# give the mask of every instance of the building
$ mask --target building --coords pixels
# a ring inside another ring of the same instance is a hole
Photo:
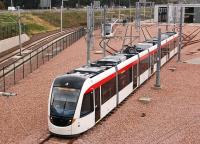
[[[169,4],[167,5],[155,5],[154,14],[154,22],[166,22],[173,23],[174,21],[179,22],[180,18],[180,5],[178,4]],[[182,4],[183,10],[183,22],[186,23],[200,23],[200,14],[199,16],[200,10],[200,4]]]
[[[40,0],[40,8],[47,8],[51,7],[51,0]]]

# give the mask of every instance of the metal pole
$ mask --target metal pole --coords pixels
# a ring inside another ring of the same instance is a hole
[[[103,23],[103,13],[104,9],[101,8],[101,34],[103,34],[103,27],[102,29]]]
[[[136,4],[137,14],[136,18],[137,26],[137,31],[139,34],[139,40],[140,42],[140,37],[141,33],[140,35],[141,26],[141,22],[140,24],[141,17],[140,12],[141,14],[140,8],[140,4],[138,1]]]
[[[118,19],[120,20],[121,11],[120,10],[120,0],[119,1],[119,14]]]
[[[131,23],[131,4],[130,0],[129,1],[129,6],[130,14],[129,12],[130,21]]]
[[[146,2],[142,4],[144,4],[144,20],[145,22],[146,14]]]
[[[166,31],[168,31],[169,19],[169,2],[167,5],[167,18]]]
[[[156,78],[156,82],[155,87],[160,88],[160,74],[161,60],[161,30],[159,27],[158,32],[158,37],[157,52],[157,63]]]
[[[106,37],[106,32],[104,31],[106,31],[105,27],[106,21],[106,8],[104,5],[104,18],[103,31],[103,42],[104,40],[103,47],[103,55],[105,58],[106,54],[106,41],[105,43],[106,38],[105,35]]]
[[[179,34],[179,40],[178,53],[178,60],[176,61],[180,62],[181,57],[181,53],[182,39],[182,26],[183,20],[182,22],[183,12],[183,8],[181,4],[180,15],[180,21]]]
[[[50,12],[52,8],[52,4],[51,0],[50,0],[50,5],[49,3]]]
[[[138,12],[139,14],[138,9],[138,4],[140,3],[136,2],[136,6],[135,19],[135,28],[138,32]]]
[[[131,29],[130,38],[130,44],[132,47],[133,43],[132,45],[133,41],[133,36],[132,38],[133,34],[133,28],[132,30],[133,26],[134,25],[131,25]]]
[[[92,12],[91,19],[92,26],[91,24],[92,27],[90,28],[92,29],[91,34],[92,38],[91,36],[91,49],[95,48],[94,47],[94,6],[91,2],[91,14]]]
[[[151,21],[152,17],[152,2],[149,3],[150,11],[150,22],[153,22]]]
[[[87,6],[87,65],[90,65],[90,55],[91,41],[91,7],[89,6]]]
[[[173,26],[174,24],[173,28],[173,32],[175,32],[176,22],[176,7],[174,5],[173,8],[174,13],[173,20]]]
[[[61,33],[63,30],[63,0],[62,0],[61,9]]]
[[[19,41],[20,51],[20,55],[22,55],[22,49],[21,36],[21,19],[20,10],[20,6],[17,6],[18,10],[18,18],[19,32]]]
[[[11,0],[11,7],[13,7],[13,1]]]

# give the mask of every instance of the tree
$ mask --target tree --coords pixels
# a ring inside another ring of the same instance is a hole
[[[4,5],[3,1],[0,1],[0,9],[5,9],[5,5]]]

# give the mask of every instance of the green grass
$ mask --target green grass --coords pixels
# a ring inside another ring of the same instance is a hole
[[[0,14],[0,26],[6,26],[16,24],[18,18],[16,17],[18,16],[11,14],[7,13],[5,14]]]
[[[36,34],[57,29],[60,27],[60,11],[54,12],[56,11],[47,11],[43,12],[23,13],[21,15],[22,19],[22,23],[26,25],[26,29],[29,36]],[[66,28],[82,26],[86,26],[87,24],[86,20],[87,18],[86,10],[77,11],[71,10],[65,10],[63,13],[63,27]],[[16,23],[18,19],[17,14],[9,12],[10,13],[0,14],[0,27],[5,26],[16,24]],[[113,17],[118,18],[119,11],[116,8],[115,10],[111,10],[107,11],[107,18],[111,18]],[[121,18],[125,18],[129,17],[130,13],[130,9],[124,9],[120,11],[121,15]],[[101,12],[95,12],[95,23],[99,23],[101,20]],[[134,18],[135,13],[135,9],[131,9],[131,14]],[[148,9],[147,8],[147,13],[150,13]],[[143,12],[141,9],[141,14],[142,16]]]
[[[27,33],[28,35],[32,35],[36,32],[39,31],[41,33],[48,31],[48,29],[44,26],[39,25],[35,23],[28,23],[30,24],[26,24]]]
[[[86,12],[75,12],[71,11],[73,12],[64,12],[63,15],[63,27],[66,28],[70,27],[85,26],[86,24]],[[33,13],[33,15],[37,16],[42,19],[43,19],[56,27],[60,27],[60,12],[44,12],[42,13]]]

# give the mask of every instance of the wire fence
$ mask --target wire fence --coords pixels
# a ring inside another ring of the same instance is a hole
[[[15,36],[19,35],[19,26],[16,24],[10,24],[12,25],[2,26],[0,24],[0,40],[1,40]],[[27,28],[26,25],[22,24],[21,26],[22,30],[22,33],[26,33],[27,32]]]
[[[15,60],[14,61],[12,64],[7,65],[0,69],[0,91],[5,91],[11,86],[16,84],[19,80],[24,79],[27,75],[31,73],[45,63],[51,59],[66,48],[68,47],[85,35],[85,33],[86,33],[84,28],[79,28],[79,29],[66,35],[61,37],[60,39],[55,41],[56,42],[52,42],[45,46],[43,46],[26,54]]]

